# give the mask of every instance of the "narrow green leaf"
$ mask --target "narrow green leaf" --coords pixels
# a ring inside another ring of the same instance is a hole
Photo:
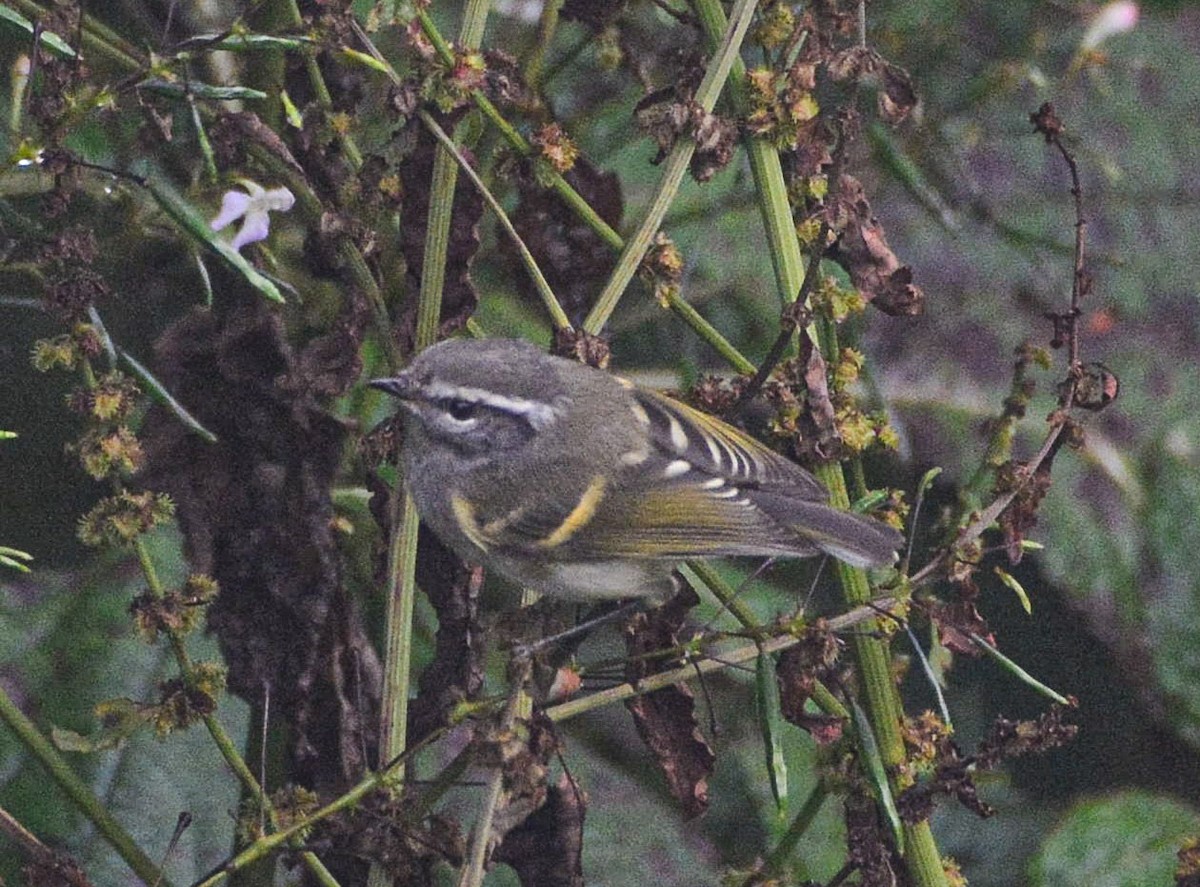
[[[858,743],[867,775],[875,792],[878,801],[887,818],[896,847],[904,847],[904,838],[901,820],[892,793],[885,766],[869,720],[866,713],[856,701],[851,698],[850,703]]]
[[[280,100],[283,106],[286,118],[289,125],[298,130],[303,129],[303,118],[301,113],[292,100],[286,90],[281,90],[280,95]]]
[[[150,78],[140,82],[137,88],[163,95],[178,97],[191,96],[196,98],[221,101],[250,100],[261,100],[269,97],[266,92],[246,87],[233,87],[217,86],[195,81],[172,81],[156,78]]]
[[[994,572],[1000,579],[1004,585],[1013,590],[1019,599],[1027,615],[1032,615],[1032,605],[1027,593],[1020,582],[1013,576],[996,565]]]
[[[194,206],[182,198],[171,185],[161,179],[151,178],[146,181],[148,189],[160,207],[186,232],[209,248],[233,270],[241,274],[247,282],[270,300],[281,303],[285,301],[276,284],[264,275],[227,242],[211,230],[207,221],[199,213]]]
[[[386,75],[390,73],[391,70],[387,64],[380,61],[368,54],[346,47],[342,47],[341,52],[345,57],[352,61],[356,62]]]
[[[770,654],[760,652],[756,664],[756,688],[760,728],[764,744],[769,781],[778,812],[782,815],[786,813],[788,797],[788,775],[781,733],[785,722],[782,717],[778,685],[774,660]]]
[[[0,565],[6,566],[23,573],[29,573],[32,571],[26,565],[4,554],[0,554]]]
[[[193,252],[194,257],[204,294],[204,304],[206,308],[211,308],[213,304],[213,288],[211,278],[202,256],[197,252]]]
[[[945,675],[937,672],[922,648],[913,629],[906,623],[904,627],[913,650],[936,696],[942,720],[948,727],[952,727],[952,722],[948,706],[942,691],[942,681]]]
[[[268,50],[297,50],[314,45],[316,41],[310,38],[300,36],[282,37],[264,34],[234,34],[223,36],[215,34],[193,36],[184,45],[188,48],[199,46],[206,50],[243,51]]]
[[[153,400],[168,409],[190,430],[209,443],[216,443],[219,438],[205,427],[187,411],[156,378],[150,371],[127,352],[122,349],[119,354],[140,382],[144,385],[148,393]]]
[[[1016,663],[982,638],[974,634],[970,634],[972,641],[986,653],[1022,682],[1026,684],[1048,698],[1062,705],[1071,705],[1071,700],[1036,679]]]
[[[40,41],[45,45],[61,55],[68,57],[75,57],[76,53],[68,43],[56,34],[50,31],[42,30],[40,34]],[[32,22],[6,6],[0,6],[0,21],[5,21],[16,26],[32,36],[34,32],[34,26]]]

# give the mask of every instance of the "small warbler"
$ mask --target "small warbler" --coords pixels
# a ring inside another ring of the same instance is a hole
[[[406,412],[401,456],[403,473],[422,519],[460,556],[541,593],[574,599],[665,596],[672,588],[670,573],[680,560],[721,556],[806,557],[825,553],[858,567],[892,564],[903,536],[882,522],[828,505],[826,488],[811,474],[728,423],[614,375],[548,354],[521,340],[447,340],[423,351],[398,376],[369,383],[396,398]]]

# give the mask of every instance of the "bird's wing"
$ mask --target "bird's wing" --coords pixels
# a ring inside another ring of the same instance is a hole
[[[473,526],[469,515],[458,515],[461,528],[484,547],[566,561],[623,558],[681,558],[737,555],[760,556],[809,556],[825,551],[856,564],[889,563],[899,540],[898,534],[878,522],[828,506],[826,490],[813,476],[742,432],[719,420],[655,392],[631,388],[637,419],[647,428],[649,447],[642,453],[629,453],[615,476],[598,475],[565,496],[538,497],[538,502]]]

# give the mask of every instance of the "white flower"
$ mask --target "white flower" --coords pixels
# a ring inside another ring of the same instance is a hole
[[[1137,24],[1140,14],[1138,4],[1129,0],[1116,0],[1105,5],[1094,15],[1081,40],[1081,50],[1086,53],[1096,50],[1109,37],[1132,30]]]
[[[214,232],[221,230],[239,219],[244,220],[231,242],[232,247],[237,250],[246,245],[265,239],[269,233],[269,212],[285,212],[291,209],[295,202],[295,196],[289,189],[283,186],[267,190],[251,180],[242,179],[238,182],[247,192],[231,190],[223,194],[222,206],[217,216],[211,220],[210,227]]]

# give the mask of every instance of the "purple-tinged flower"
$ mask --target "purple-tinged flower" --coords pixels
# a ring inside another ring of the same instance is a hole
[[[230,243],[236,251],[248,244],[263,240],[269,235],[269,212],[285,212],[291,209],[295,202],[295,195],[286,187],[267,189],[248,179],[242,179],[238,181],[246,192],[231,190],[224,193],[220,212],[210,222],[211,231],[219,231],[241,218],[243,223]]]

